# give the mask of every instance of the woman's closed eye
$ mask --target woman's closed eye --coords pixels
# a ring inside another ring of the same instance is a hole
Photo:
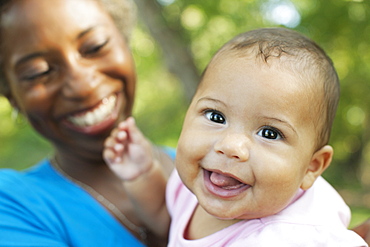
[[[47,75],[50,73],[50,69],[46,70],[42,72],[37,73],[32,75],[30,75],[25,78],[24,79],[32,81]]]
[[[219,112],[214,110],[209,110],[205,111],[205,117],[211,121],[217,123],[221,124],[225,124],[226,122],[226,120],[222,113]]]
[[[103,41],[97,42],[93,44],[88,44],[84,46],[81,50],[81,54],[86,57],[89,56],[93,56],[100,53],[107,45],[108,44],[110,40],[108,39],[104,39]]]
[[[267,139],[276,140],[284,139],[284,135],[278,129],[271,127],[264,127],[260,129],[257,134],[262,137]]]
[[[20,75],[20,79],[26,81],[34,81],[38,79],[40,79],[48,75],[52,70],[47,61],[37,59],[35,62],[29,65],[25,66],[25,68],[21,69]]]

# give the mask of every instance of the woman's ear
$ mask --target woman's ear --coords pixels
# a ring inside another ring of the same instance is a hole
[[[19,110],[18,104],[17,103],[15,99],[11,94],[12,93],[8,93],[4,95],[8,100],[12,107],[18,110]]]
[[[307,169],[301,185],[301,189],[306,190],[310,188],[318,177],[323,173],[330,164],[332,160],[333,154],[334,152],[332,147],[328,145],[326,145],[314,153]]]

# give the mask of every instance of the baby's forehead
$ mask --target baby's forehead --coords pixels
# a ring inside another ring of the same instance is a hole
[[[320,77],[320,71],[318,71],[319,66],[314,61],[310,61],[311,59],[308,55],[300,54],[277,53],[271,52],[271,56],[267,57],[261,54],[257,45],[255,45],[250,47],[241,49],[233,49],[233,46],[225,47],[215,54],[208,66],[207,70],[210,68],[216,67],[222,62],[225,66],[225,61],[229,62],[231,67],[234,61],[253,63],[254,65],[266,70],[272,70],[276,69],[285,72],[289,76],[297,77],[297,81],[307,82],[311,88],[318,85],[320,87],[323,82]]]
[[[285,55],[277,57],[272,57],[265,61],[259,57],[257,51],[249,48],[247,52],[240,53],[233,50],[224,50],[219,53],[212,59],[204,76],[209,76],[213,77],[224,73],[243,74],[243,69],[247,70],[252,67],[252,73],[254,77],[266,78],[264,80],[257,82],[277,90],[286,87],[288,91],[281,90],[279,95],[274,95],[282,99],[283,99],[286,94],[296,98],[303,97],[308,100],[304,101],[306,105],[310,104],[310,106],[305,108],[310,109],[310,114],[319,114],[320,110],[319,108],[323,103],[324,97],[323,82],[316,73],[313,72],[308,69],[303,69],[295,65],[296,61],[290,56]],[[210,83],[209,87],[212,87],[213,81],[208,79],[206,83]],[[298,99],[297,102],[304,102]],[[245,90],[249,90],[249,88],[245,88]],[[289,88],[287,82],[289,81]],[[245,76],[249,76],[247,73]]]
[[[297,60],[291,56],[284,55],[277,57],[272,57],[265,61],[259,56],[255,49],[249,49],[248,51],[244,51],[241,53],[234,50],[224,50],[216,54],[209,64],[203,76],[210,76],[221,75],[224,73],[239,74],[242,76],[252,76],[265,75],[266,80],[277,78],[275,77],[285,78],[293,83],[295,87],[306,91],[306,93],[311,92],[317,94],[317,92],[323,89],[322,85],[324,81],[319,78],[318,73],[314,73],[310,68],[303,68],[297,65]],[[243,74],[251,68],[254,68],[250,74]],[[275,80],[271,80],[271,84],[276,83]]]
[[[271,56],[267,59],[260,54],[257,47],[250,47],[250,48],[241,50],[229,49],[223,49],[218,52],[212,59],[207,67],[206,71],[215,68],[221,71],[225,69],[232,70],[236,63],[242,63],[248,66],[252,64],[256,66],[262,70],[279,70],[285,72],[289,76],[297,77],[297,81],[307,81],[312,82],[309,84],[316,84],[321,80],[318,77],[319,73],[317,73],[316,69],[312,66],[310,62],[303,58],[298,56],[287,54],[282,54],[278,56]]]

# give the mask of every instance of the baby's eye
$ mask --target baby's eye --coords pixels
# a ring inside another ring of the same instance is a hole
[[[216,111],[210,110],[208,111],[205,112],[206,119],[207,117],[210,121],[222,124],[225,124],[226,122],[226,120],[224,116],[220,113]]]
[[[257,133],[258,135],[268,139],[278,140],[283,138],[283,137],[282,133],[278,130],[270,127],[264,127]]]

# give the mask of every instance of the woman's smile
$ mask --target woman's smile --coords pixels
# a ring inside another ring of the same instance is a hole
[[[107,98],[105,98],[96,106],[91,109],[83,111],[73,115],[67,117],[67,121],[71,122],[70,123],[80,127],[85,127],[95,125],[101,122],[106,117],[113,112],[113,110],[116,104],[116,99],[118,98],[114,95],[112,95]]]
[[[122,99],[121,100],[122,95],[113,94],[109,96],[102,99],[98,104],[91,108],[68,116],[63,119],[63,124],[68,127],[79,132],[89,133],[91,134],[99,132],[103,129],[111,125],[116,121],[121,103]]]

